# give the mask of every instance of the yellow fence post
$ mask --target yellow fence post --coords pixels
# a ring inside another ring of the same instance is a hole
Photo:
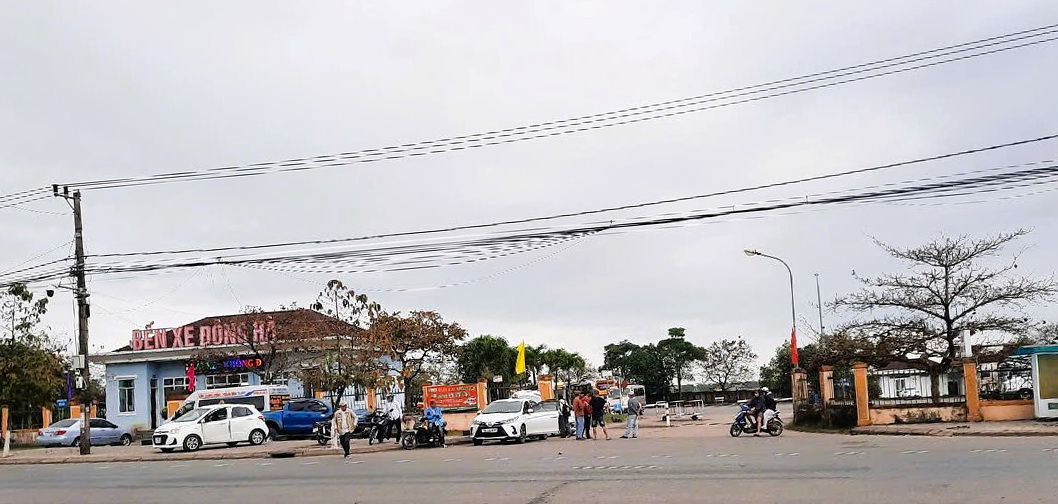
[[[819,374],[820,392],[820,397],[823,405],[825,406],[835,398],[833,376],[833,366],[821,366],[821,370]]]
[[[555,399],[555,396],[552,378],[550,375],[540,375],[538,378],[538,389],[541,396],[541,400]]]
[[[981,404],[979,394],[979,388],[977,366],[976,360],[971,359],[967,359],[963,361],[964,382],[967,412],[967,420],[971,422],[979,422],[983,420],[981,409]]]
[[[487,406],[488,402],[488,383],[487,379],[482,378],[478,381],[477,386],[477,399],[478,407],[479,411],[483,409]]]
[[[42,407],[42,421],[43,427],[48,427],[52,422],[52,410],[48,407]]]
[[[854,383],[856,396],[857,420],[857,426],[867,426],[872,424],[869,407],[869,399],[867,374],[868,366],[866,363],[858,362],[853,364]]]
[[[3,405],[0,409],[0,437],[4,436],[7,433],[9,424],[9,409],[7,405]],[[4,442],[0,438],[0,443]]]

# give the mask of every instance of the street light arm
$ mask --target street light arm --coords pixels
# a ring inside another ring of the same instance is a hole
[[[756,250],[746,250],[747,255],[757,256],[769,258],[777,261],[784,265],[788,272],[790,282],[791,302],[792,328],[795,332],[796,329],[796,315],[794,291],[794,277],[791,269],[788,263],[781,258],[760,252]]]

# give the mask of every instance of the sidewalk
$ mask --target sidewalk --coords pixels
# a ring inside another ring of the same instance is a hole
[[[259,446],[217,447],[205,447],[198,451],[189,453],[184,452],[162,453],[150,446],[135,445],[126,447],[118,446],[93,446],[91,455],[80,456],[76,448],[45,448],[14,450],[9,458],[0,458],[0,465],[86,463],[143,462],[201,460],[221,460],[257,458],[288,457],[340,456],[342,452],[326,446],[320,446],[316,441],[272,441]],[[401,449],[399,445],[391,442],[368,446],[365,440],[356,440],[351,450],[351,454],[358,455]],[[449,436],[448,441],[449,446],[470,443],[469,437],[461,436]]]
[[[1058,422],[1016,421],[1007,422],[947,423],[917,424],[900,424],[858,427],[851,430],[851,435],[890,435],[913,436],[934,436],[943,437],[966,436],[998,437],[1003,436],[1058,436]]]

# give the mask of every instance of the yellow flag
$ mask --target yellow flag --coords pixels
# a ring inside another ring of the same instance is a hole
[[[516,362],[515,367],[515,374],[522,374],[526,372],[525,351],[524,339],[517,348],[518,353]]]

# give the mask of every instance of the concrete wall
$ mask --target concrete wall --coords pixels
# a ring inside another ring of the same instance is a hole
[[[965,406],[960,405],[956,406],[937,406],[890,408],[870,408],[871,425],[884,425],[904,423],[960,422],[967,422],[967,412]]]
[[[106,377],[106,389],[107,419],[120,426],[138,430],[148,430],[150,413],[150,385],[151,365],[146,363],[128,363],[126,364],[111,364],[107,366]],[[134,379],[134,411],[121,413],[118,387],[118,381],[125,379]]]
[[[1034,405],[1032,400],[983,400],[981,403],[981,413],[984,421],[998,421],[1029,420],[1035,417]]]
[[[447,422],[447,431],[468,431],[471,429],[472,419],[479,413],[476,411],[472,411],[468,412],[463,412],[443,413],[444,420]]]

